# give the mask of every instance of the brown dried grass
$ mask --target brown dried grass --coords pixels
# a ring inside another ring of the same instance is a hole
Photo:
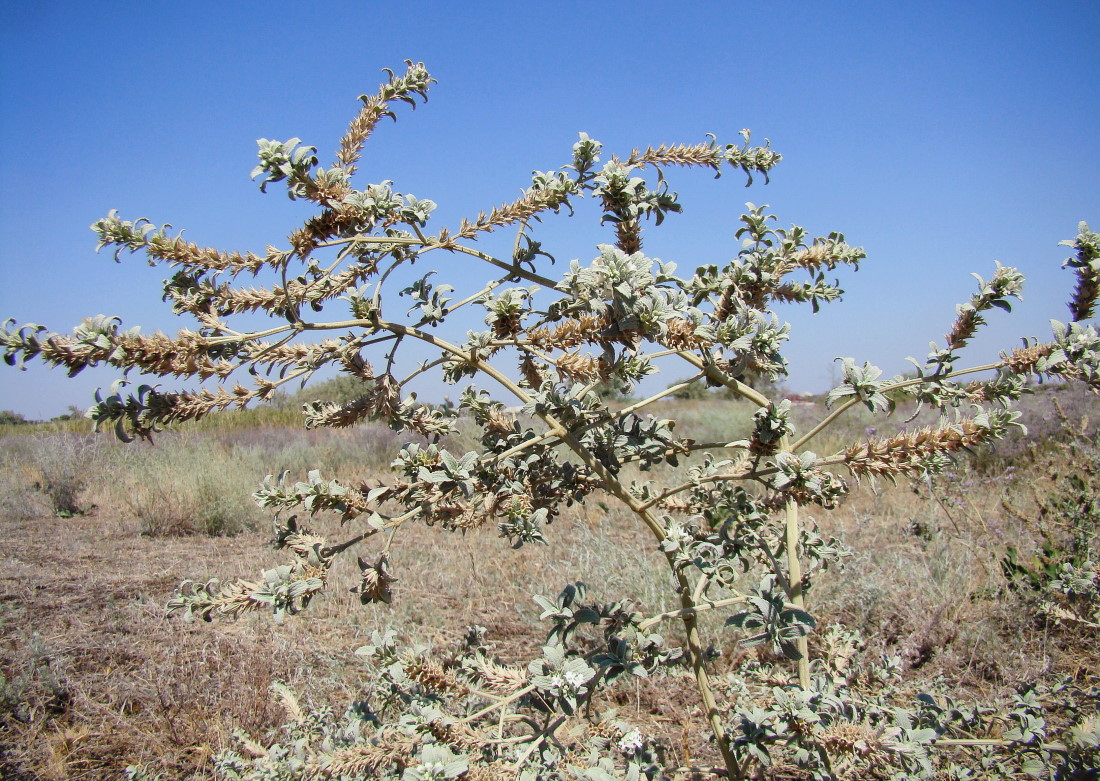
[[[393,628],[409,639],[441,647],[460,642],[466,625],[485,625],[497,656],[505,663],[528,660],[545,639],[532,594],[555,595],[568,581],[585,579],[593,599],[607,601],[629,596],[653,614],[672,607],[664,567],[648,534],[622,515],[593,502],[554,523],[546,535],[551,545],[511,550],[488,528],[456,534],[420,527],[403,528],[391,551],[395,604],[361,606],[349,591],[360,578],[353,559],[335,563],[326,594],[303,616],[278,627],[264,615],[204,625],[165,618],[163,606],[182,579],[251,577],[287,557],[268,548],[264,530],[229,538],[141,536],[138,523],[101,502],[98,514],[67,519],[0,516],[0,776],[18,779],[115,779],[128,764],[146,765],[170,778],[210,778],[210,756],[229,746],[233,728],[260,738],[282,722],[285,715],[268,691],[274,681],[284,682],[306,702],[342,710],[367,684],[353,651],[377,629]],[[1000,506],[1012,483],[988,478],[999,467],[988,463],[971,488],[960,473],[956,493],[967,497],[966,507],[946,507],[907,486],[859,489],[837,513],[816,513],[824,535],[839,535],[857,551],[853,558],[823,575],[808,596],[823,630],[836,621],[862,630],[869,655],[900,653],[913,687],[936,676],[952,681],[961,695],[985,696],[1045,675],[1100,673],[1083,637],[1037,622],[1021,600],[1006,590],[997,565],[1005,544],[1027,545],[1027,531]],[[664,681],[640,680],[611,694],[620,714],[659,736],[677,763],[707,765],[712,759],[690,677],[674,676]],[[702,617],[724,653],[714,664],[720,676],[750,654],[736,649],[715,611]],[[332,521],[317,521],[317,530],[336,543],[352,533]],[[256,432],[256,445],[280,438]],[[674,643],[676,627],[663,627]]]
[[[140,534],[138,523],[100,515],[72,518],[0,519],[0,653],[3,694],[0,704],[0,769],[16,777],[51,779],[117,778],[128,764],[146,765],[173,778],[210,778],[210,756],[230,746],[234,727],[260,737],[281,723],[284,715],[268,691],[274,681],[284,682],[310,702],[340,710],[356,698],[363,682],[354,649],[368,642],[372,630],[394,628],[410,639],[442,646],[460,642],[466,625],[487,625],[495,653],[505,662],[529,659],[545,638],[531,594],[555,595],[577,569],[591,574],[610,590],[660,594],[662,582],[628,585],[623,579],[631,573],[659,571],[641,561],[625,559],[634,546],[608,546],[605,534],[621,538],[632,532],[597,509],[587,530],[565,520],[555,523],[551,548],[510,550],[488,529],[461,534],[411,527],[394,546],[395,606],[361,606],[349,592],[359,579],[353,560],[335,563],[327,593],[303,615],[277,627],[267,615],[203,624],[165,618],[163,606],[181,580],[246,575],[282,562],[287,555],[269,550],[265,533],[251,532],[230,538],[186,537],[152,538]],[[627,700],[678,734],[682,720],[671,702],[689,700],[643,682]],[[335,541],[343,537],[335,521],[317,525]]]

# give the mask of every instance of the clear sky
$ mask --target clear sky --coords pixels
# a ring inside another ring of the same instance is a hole
[[[1030,280],[1016,315],[992,314],[992,327],[973,347],[974,361],[988,359],[1023,335],[1048,337],[1050,317],[1065,318],[1071,275],[1060,267],[1080,219],[1100,228],[1100,52],[1100,2],[1079,2],[532,2],[193,2],[187,3],[41,2],[0,3],[0,315],[66,332],[84,316],[103,313],[150,332],[188,327],[159,300],[164,268],[150,268],[135,254],[116,266],[108,253],[95,254],[90,224],[114,207],[125,217],[170,222],[199,244],[242,250],[281,244],[309,207],[288,201],[279,185],[263,196],[249,179],[258,138],[301,138],[329,161],[360,94],[376,90],[382,66],[400,69],[405,58],[424,61],[437,80],[428,103],[384,126],[369,143],[357,183],[394,179],[396,189],[439,202],[438,227],[512,199],[529,183],[530,171],[563,165],[580,130],[603,142],[608,153],[661,142],[735,141],[744,127],[785,155],[770,184],[745,189],[739,174],[713,181],[705,172],[671,172],[685,211],[649,233],[645,251],[686,268],[727,260],[737,249],[732,235],[745,201],[770,204],[782,223],[799,223],[817,235],[838,229],[870,255],[860,272],[841,276],[847,299],[815,316],[792,308],[778,311],[793,324],[789,388],[817,392],[829,386],[833,357],[851,356],[897,374],[942,336],[974,285],[970,271],[988,277],[996,260],[1020,268]],[[91,402],[93,390],[116,379],[116,370],[89,371],[74,379],[37,365],[25,372],[0,365],[0,408],[43,419]],[[601,233],[550,221],[546,246],[562,260],[591,260]]]

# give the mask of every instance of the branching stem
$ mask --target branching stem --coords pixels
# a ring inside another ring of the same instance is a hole
[[[747,598],[744,594],[732,597],[713,601],[709,600],[703,601],[690,608],[684,608],[664,612],[653,616],[640,622],[638,629],[643,631],[665,620],[673,618],[681,618],[690,614],[696,614],[710,610],[743,603]]]
[[[970,374],[994,370],[1004,367],[1005,361],[997,362],[934,376],[914,378],[883,386],[881,392],[888,393],[916,385],[927,384]],[[808,432],[794,442],[791,446],[792,453],[802,449],[815,437],[827,428],[847,410],[862,402],[857,396],[845,401],[825,417]]]
[[[488,714],[511,703],[536,690],[535,685],[529,685],[509,695],[499,699],[495,702],[479,711],[460,720],[460,723],[471,723]]]
[[[728,741],[706,667],[704,648],[695,615],[697,607],[692,601],[690,584],[685,574],[676,567],[672,554],[666,554],[676,580],[683,613],[681,617],[686,631],[686,637],[694,673],[707,718],[731,778],[741,778],[741,772]],[[582,461],[600,478],[605,488],[638,516],[660,542],[665,536],[663,524],[646,509],[598,459],[585,447],[553,415],[541,414],[543,420]],[[457,347],[431,334],[399,324],[378,322],[378,327],[402,335],[409,335],[443,349],[470,362],[472,357]],[[476,360],[476,366],[526,403],[531,398],[525,391],[494,367],[481,360]]]

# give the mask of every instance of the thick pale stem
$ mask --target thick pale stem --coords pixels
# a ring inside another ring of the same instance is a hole
[[[913,386],[954,378],[966,375],[999,369],[1005,366],[1005,361],[996,362],[952,372],[939,376],[914,378],[886,385],[882,389],[883,394]],[[850,408],[860,403],[860,399],[853,397],[843,403],[824,418],[807,433],[794,442],[791,450],[796,451],[804,447],[811,440],[828,427],[836,419]]]
[[[470,723],[521,698],[527,694],[535,690],[537,687],[529,685],[505,697],[497,699],[497,701],[483,709],[462,719],[460,723]]]
[[[399,387],[403,387],[409,382],[417,377],[446,362],[446,359],[441,358],[434,361],[427,363],[421,365],[409,375],[398,383]]]
[[[728,740],[706,666],[704,647],[696,616],[699,606],[693,601],[691,586],[686,575],[677,567],[673,555],[669,552],[666,557],[676,579],[687,645],[696,682],[707,718],[730,778],[743,777]],[[600,479],[606,490],[628,507],[650,530],[658,542],[665,540],[664,525],[645,508],[609,470],[552,415],[542,414],[540,418]],[[398,334],[412,336],[469,360],[470,356],[459,348],[429,333],[397,324],[379,322],[378,327]],[[488,363],[478,360],[477,367],[525,402],[530,400],[530,396],[514,382]]]
[[[589,429],[606,424],[612,420],[624,417],[662,398],[678,391],[689,385],[696,377],[692,379],[669,388],[648,398],[625,407],[609,416],[598,420],[582,428],[574,429],[574,434],[583,433]],[[559,437],[558,430],[552,430],[524,442],[492,458],[495,461],[500,461],[542,443]],[[628,461],[633,459],[624,459]]]
[[[640,622],[638,626],[639,631],[644,631],[666,619],[681,618],[689,612],[697,614],[709,610],[744,603],[747,598],[742,595],[734,597],[712,601],[707,601],[697,604],[687,612],[683,609],[664,612],[653,616]]]
[[[693,601],[691,585],[687,577],[676,565],[673,555],[669,552],[666,556],[677,583],[677,590],[681,605],[679,613],[685,629],[686,640],[694,674],[707,719],[727,769],[728,778],[742,778],[739,765],[731,750],[706,666],[703,641],[698,627],[697,614],[701,607]],[[596,472],[603,482],[607,490],[624,504],[649,527],[659,542],[664,539],[664,526],[611,474],[583,446],[567,434],[563,439],[570,448]]]
[[[508,263],[480,251],[460,245],[445,245],[435,243],[425,246],[425,251],[441,248],[470,255],[499,268],[511,272],[512,276],[524,279],[551,289],[555,288],[557,283],[553,280],[526,270],[514,264]]]
[[[806,607],[802,588],[802,573],[798,553],[799,531],[799,516],[797,504],[792,500],[787,501],[785,515],[786,539],[786,549],[790,592],[789,600],[802,610]],[[797,665],[800,686],[807,689],[810,683],[809,672],[808,640],[805,636],[797,639],[797,648],[801,656]]]
[[[842,404],[823,419],[808,432],[796,441],[793,446],[797,449],[801,449],[812,439],[828,427],[832,422],[849,409],[859,403],[859,398],[853,398]]]
[[[727,376],[712,364],[708,364],[704,360],[693,354],[685,351],[677,351],[677,355],[701,371],[711,380],[721,384],[740,396],[760,406],[768,406],[771,402],[767,397],[747,385]]]
[[[687,389],[696,381],[705,375],[701,373],[677,384],[672,385],[660,392],[640,401],[636,402],[621,409],[616,413],[616,417],[623,417],[652,404],[661,399]]]
[[[788,571],[787,575],[790,589],[789,599],[798,608],[805,609],[805,602],[802,585],[802,573],[799,555],[800,530],[798,504],[792,499],[788,499],[785,505],[785,548]],[[807,637],[800,637],[795,644],[800,654],[797,667],[800,686],[805,689],[810,686],[808,641]],[[790,447],[789,436],[785,435],[780,440],[780,448],[787,451]]]
[[[785,526],[786,554],[790,591],[789,600],[802,610],[806,607],[802,588],[802,573],[798,550],[800,532],[798,506],[793,500],[787,500],[785,512]],[[771,402],[757,391],[729,377],[712,365],[707,364],[693,354],[683,352],[679,354],[687,361],[706,373],[708,377],[724,385],[745,398],[762,406],[767,406]],[[804,688],[809,687],[809,662],[807,638],[803,637],[796,642],[801,656],[797,666],[800,685]],[[789,438],[785,436],[780,440],[780,448],[787,451],[790,447]]]
[[[791,602],[800,608],[805,609],[805,601],[802,589],[802,574],[798,548],[800,533],[798,505],[792,500],[787,501],[785,511],[785,531],[787,563]],[[682,351],[681,356],[688,362],[705,371],[710,378],[720,382],[742,396],[763,406],[769,401],[756,391],[726,376],[715,367],[709,366],[696,356]],[[810,431],[791,445],[788,438],[784,437],[779,446],[784,450],[795,451],[800,449],[848,409],[858,403],[858,399],[852,399],[845,402]],[[803,637],[796,642],[801,656],[797,666],[800,684],[804,689],[809,686],[809,662],[807,638]],[[1003,361],[953,372],[936,379],[944,379],[996,369],[1003,366]],[[929,378],[916,378],[886,386],[883,391],[891,391],[928,382]],[[661,498],[649,502],[650,506]]]

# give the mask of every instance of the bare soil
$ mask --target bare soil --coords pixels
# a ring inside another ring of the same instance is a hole
[[[96,517],[0,521],[0,669],[4,676],[5,717],[0,731],[1,771],[14,778],[71,779],[118,778],[127,765],[154,761],[180,778],[208,771],[210,755],[226,746],[234,725],[257,734],[277,724],[281,715],[266,693],[274,679],[310,684],[323,694],[337,694],[340,679],[355,677],[347,667],[355,643],[354,632],[335,630],[324,645],[311,643],[300,625],[277,626],[261,617],[204,626],[165,617],[164,605],[185,576],[254,572],[257,551],[263,551],[262,534],[216,539],[197,537],[154,539],[140,536],[122,522]]]
[[[501,661],[528,660],[545,639],[530,595],[540,581],[558,583],[573,562],[540,551],[510,550],[488,530],[461,536],[422,528],[403,541],[396,605],[362,607],[348,591],[355,582],[354,562],[335,566],[327,594],[305,614],[278,625],[267,615],[252,615],[239,620],[189,623],[166,615],[164,606],[183,579],[250,577],[287,557],[268,548],[268,535],[258,531],[228,538],[190,537],[152,538],[138,535],[135,524],[96,515],[71,518],[0,519],[0,732],[0,777],[16,779],[119,779],[127,765],[145,765],[169,778],[211,778],[211,756],[233,745],[234,728],[259,737],[279,727],[285,714],[268,692],[272,682],[285,682],[307,702],[340,710],[361,695],[360,663],[353,650],[370,641],[370,631],[394,626],[414,640],[441,646],[459,641],[465,626],[476,623],[490,627],[488,638]],[[705,761],[710,751],[704,736],[687,729],[699,719],[695,693],[687,678],[659,683],[644,680],[618,694],[612,704],[662,738],[681,762]],[[485,544],[492,544],[495,556],[480,555]]]

